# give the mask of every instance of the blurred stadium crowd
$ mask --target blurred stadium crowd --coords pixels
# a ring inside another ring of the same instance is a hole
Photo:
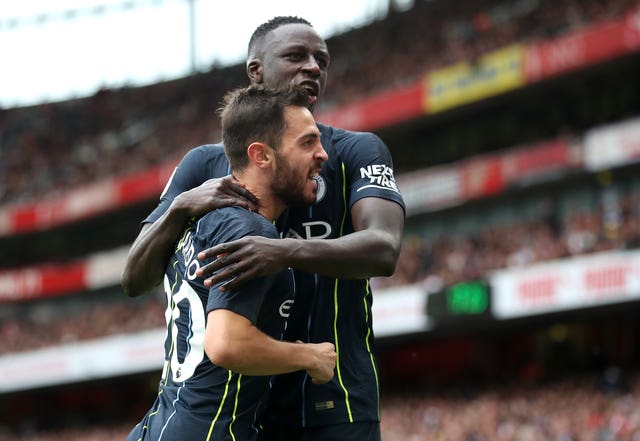
[[[215,111],[224,93],[232,87],[247,83],[243,65],[224,68],[213,68],[210,72],[148,87],[100,91],[90,98],[25,108],[0,110],[0,147],[3,158],[0,173],[5,177],[0,184],[0,204],[41,198],[63,192],[73,186],[145,168],[170,158],[179,158],[192,146],[219,140],[218,120]],[[601,20],[619,17],[637,2],[633,0],[572,0],[559,2],[552,0],[525,0],[509,1],[484,0],[464,3],[464,7],[452,2],[417,2],[411,12],[390,14],[386,19],[332,38],[329,42],[333,60],[327,92],[317,112],[413,81],[429,70],[456,62],[472,60],[485,52],[516,42],[530,42],[555,36]]]
[[[390,278],[374,279],[378,288],[418,283],[423,284],[428,291],[434,292],[458,282],[483,278],[489,272],[494,270],[603,251],[637,248],[640,244],[640,200],[637,193],[630,193],[616,200],[616,204],[576,210],[563,217],[550,207],[545,217],[508,224],[491,225],[473,234],[465,235],[445,235],[430,242],[419,236],[408,235],[405,239],[395,274]]]
[[[83,184],[144,169],[181,156],[192,146],[219,140],[219,128],[215,109],[224,92],[235,86],[247,83],[243,65],[214,68],[209,72],[146,87],[103,90],[88,98],[16,109],[0,109],[0,206],[45,199]],[[327,93],[319,112],[417,80],[428,71],[460,61],[474,60],[483,53],[516,42],[531,42],[547,39],[604,20],[620,17],[638,4],[637,0],[479,0],[462,2],[416,1],[410,12],[391,12],[385,19],[327,40],[333,59]],[[437,389],[396,387],[383,393],[382,408],[383,440],[503,441],[640,440],[640,376],[611,370],[601,373],[557,379],[547,384],[519,381]],[[602,251],[640,247],[640,192],[636,182],[624,184],[613,198],[602,198],[601,190],[595,187],[586,192],[591,203],[561,211],[553,194],[545,197],[533,216],[490,223],[472,231],[426,236],[413,231],[407,234],[395,275],[371,281],[376,289],[419,283],[432,292],[459,281],[481,278],[492,270]],[[44,300],[33,305],[3,304],[0,319],[0,354],[23,351],[121,333],[130,333],[164,326],[164,296],[160,291],[141,299],[125,299],[120,289],[113,287],[73,296],[69,301]],[[124,439],[131,425],[58,430],[47,434],[25,427],[20,436],[0,431],[0,440],[89,441]],[[397,165],[412,162],[407,158],[395,158]],[[558,134],[541,131],[540,140]],[[568,127],[569,132],[590,127]],[[141,219],[129,219],[133,225]]]
[[[581,377],[552,382],[544,385],[527,386],[522,384],[497,385],[472,391],[438,392],[423,392],[394,396],[385,402],[382,414],[383,439],[412,441],[435,440],[462,441],[517,441],[581,440],[587,441],[622,440],[634,441],[640,439],[640,382],[637,375],[630,379],[618,380],[619,372],[612,370],[607,373],[608,378]]]

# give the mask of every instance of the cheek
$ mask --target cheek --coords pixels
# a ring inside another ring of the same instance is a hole
[[[327,74],[325,73],[320,80],[320,86],[321,92],[324,92],[326,86],[327,80]]]
[[[263,76],[263,86],[280,89],[290,86],[289,85],[295,76],[295,72],[290,72],[282,66],[278,65],[274,65],[269,69],[265,70]]]

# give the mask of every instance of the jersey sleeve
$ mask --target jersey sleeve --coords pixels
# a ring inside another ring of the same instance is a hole
[[[395,181],[392,157],[387,147],[379,137],[372,133],[353,133],[349,146],[346,150],[343,165],[347,180],[350,185],[350,207],[359,200],[368,197],[375,197],[395,201],[405,209],[404,201]]]
[[[142,223],[153,223],[165,213],[171,204],[174,198],[183,192],[199,186],[207,180],[212,178],[223,177],[229,173],[225,166],[221,161],[226,161],[222,148],[209,145],[197,147],[191,150],[186,154],[178,165],[169,179],[161,195],[158,206],[144,219]],[[212,155],[221,157],[216,159],[222,165],[212,168],[210,165]],[[217,149],[217,151],[213,151],[213,155],[206,149]]]
[[[211,213],[204,218],[217,218],[212,225],[211,221],[199,222],[196,246],[196,252],[220,243],[232,241],[247,236],[261,236],[271,238],[278,238],[278,233],[274,226],[263,219],[258,219],[258,215],[237,207],[229,207]],[[220,288],[222,284],[218,284],[210,288],[206,309],[206,314],[215,309],[226,309],[243,316],[255,324],[265,297],[275,281],[275,276],[271,275],[254,279],[236,288],[222,292]],[[209,231],[200,231],[204,229],[209,229]]]

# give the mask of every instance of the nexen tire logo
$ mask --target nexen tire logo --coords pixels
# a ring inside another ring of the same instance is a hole
[[[399,193],[394,176],[393,169],[383,164],[377,165],[368,165],[370,166],[360,168],[361,178],[370,180],[367,184],[360,187],[357,191],[360,191],[367,188],[379,188],[388,189]]]

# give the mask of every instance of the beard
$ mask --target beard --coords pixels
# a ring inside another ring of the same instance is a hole
[[[305,188],[307,181],[307,175],[302,176],[300,172],[296,170],[285,160],[276,153],[277,162],[274,179],[272,183],[272,190],[275,195],[289,207],[298,207],[312,205],[315,201],[315,192],[311,195],[305,194]]]

